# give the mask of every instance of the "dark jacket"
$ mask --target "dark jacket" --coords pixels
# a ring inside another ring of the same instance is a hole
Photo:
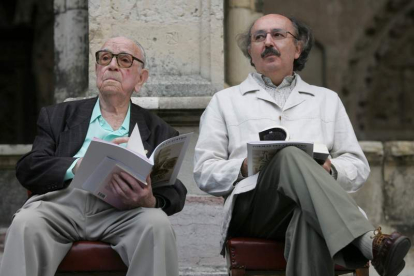
[[[16,164],[16,175],[20,183],[34,194],[43,194],[47,192],[67,188],[72,180],[63,181],[66,172],[75,159],[74,156],[82,146],[86,137],[92,112],[97,98],[67,102],[47,107],[41,109],[37,124],[37,135],[34,141],[32,150],[21,158]],[[150,156],[157,145],[170,137],[177,136],[179,133],[155,115],[135,104],[131,104],[130,125],[130,133],[137,122],[144,146]],[[162,209],[169,215],[182,211],[187,191],[181,181],[177,180],[175,185],[154,189],[153,194],[166,200],[166,206]]]

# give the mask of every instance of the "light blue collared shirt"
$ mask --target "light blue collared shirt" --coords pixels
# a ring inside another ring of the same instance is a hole
[[[129,102],[129,107],[125,118],[120,128],[116,130],[113,129],[103,117],[100,108],[100,104],[99,97],[93,109],[87,134],[84,142],[82,146],[78,152],[73,156],[77,158],[68,169],[64,177],[64,181],[74,178],[74,175],[72,171],[73,167],[75,166],[78,159],[84,156],[93,138],[98,138],[107,141],[111,141],[116,138],[123,137],[128,137],[129,133],[129,129],[130,115],[131,104]],[[121,146],[126,146],[126,144],[121,144]]]

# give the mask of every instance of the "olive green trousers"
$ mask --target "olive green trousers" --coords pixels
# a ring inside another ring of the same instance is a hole
[[[256,188],[249,192],[237,195],[228,234],[229,237],[253,237],[271,239],[285,239],[285,250],[284,254],[287,261],[286,276],[327,276],[334,275],[334,262],[350,268],[362,267],[368,261],[357,248],[350,244],[353,240],[374,228],[360,211],[356,203],[331,175],[303,151],[293,147],[289,147],[279,151],[260,173]]]

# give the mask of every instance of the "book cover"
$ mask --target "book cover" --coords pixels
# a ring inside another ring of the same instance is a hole
[[[260,141],[254,141],[247,143],[248,159],[248,175],[250,176],[255,174],[261,170],[265,164],[269,162],[278,151],[286,147],[291,146],[297,147],[305,152],[321,165],[325,162],[329,155],[329,152],[325,144],[313,142],[293,141],[289,141],[290,137],[289,132],[284,126],[273,126],[260,131],[258,134]]]
[[[182,164],[192,133],[185,134],[168,139],[158,145],[154,150],[151,156],[147,159],[137,125],[133,131],[129,140],[126,148],[116,144],[95,138],[91,142],[87,150],[80,166],[71,184],[73,187],[86,190],[92,193],[103,200],[120,209],[123,208],[115,198],[108,186],[113,174],[123,171],[128,173],[142,183],[146,184],[146,178],[151,172],[151,177],[152,187],[155,188],[174,184]]]

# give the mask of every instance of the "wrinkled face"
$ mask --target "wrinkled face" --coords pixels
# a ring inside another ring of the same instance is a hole
[[[272,38],[272,34],[277,30],[287,31],[297,36],[296,32],[290,20],[284,16],[273,14],[272,14],[261,17],[256,21],[251,30],[252,38],[251,45],[248,51],[257,71],[258,72],[269,77],[276,72],[281,73],[285,76],[292,75],[293,73],[293,63],[295,59],[299,58],[301,49],[300,48],[300,43],[296,43],[295,39],[292,35],[287,34],[286,38],[280,39]],[[258,34],[264,35],[265,37],[264,41],[258,42],[254,41],[254,37]]]
[[[146,69],[142,69],[142,64],[135,60],[130,68],[120,68],[115,57],[114,56],[109,64],[105,66],[97,64],[95,65],[96,73],[96,83],[101,95],[112,95],[117,93],[121,95],[130,97],[134,91],[138,92],[148,77],[148,73]],[[132,41],[124,37],[116,37],[108,40],[101,49],[112,52],[113,54],[126,53],[130,54],[142,60],[142,54],[138,46]]]

